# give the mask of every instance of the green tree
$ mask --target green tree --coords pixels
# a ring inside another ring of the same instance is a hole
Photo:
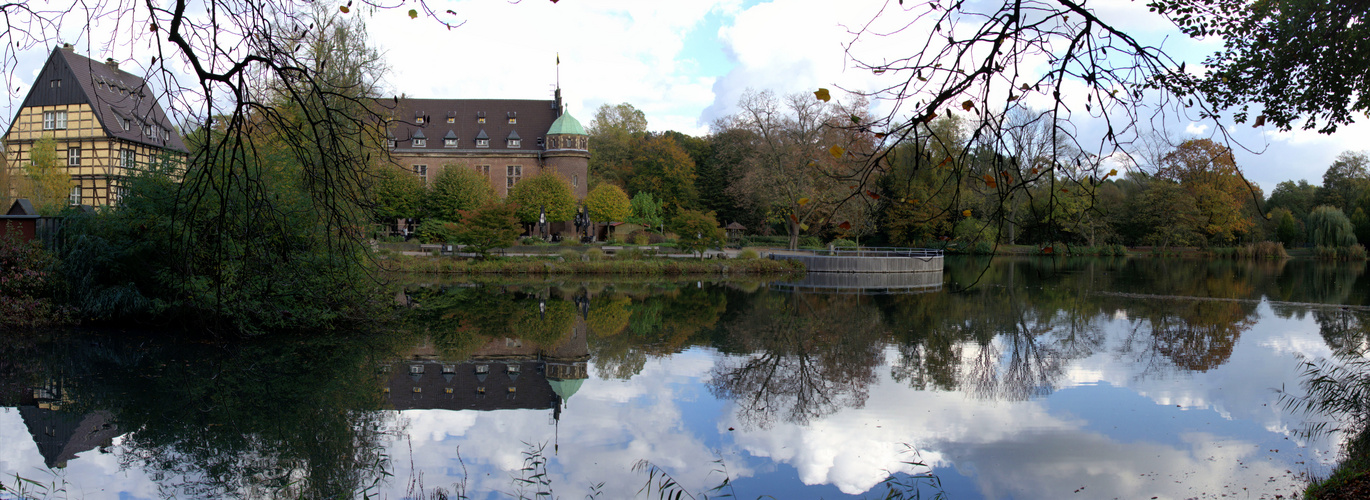
[[[426,192],[423,180],[417,176],[399,169],[382,167],[377,174],[377,178],[373,190],[375,219],[379,221],[391,221],[402,218],[415,218],[420,216]]]
[[[1330,205],[1340,209],[1344,212],[1352,211],[1352,205],[1363,197],[1370,194],[1370,158],[1363,153],[1346,151],[1340,154],[1328,168],[1325,172],[1323,178],[1323,188],[1320,192],[1324,196],[1319,200],[1322,205]]]
[[[460,221],[461,212],[479,208],[495,198],[496,194],[488,179],[481,174],[466,166],[447,164],[434,181],[432,188],[425,198],[425,208],[429,217],[450,221]]]
[[[69,175],[59,166],[53,138],[46,135],[31,146],[29,162],[23,167],[23,176],[18,183],[18,198],[29,198],[40,215],[56,215],[71,204],[70,195],[75,185]]]
[[[601,184],[589,192],[585,200],[586,208],[592,216],[592,220],[608,222],[617,221],[626,221],[632,214],[631,202],[623,190],[611,184]]]
[[[649,229],[655,228],[659,229],[664,222],[661,205],[649,192],[640,192],[632,197],[630,202],[632,214],[627,220],[627,222],[644,226]]]
[[[628,180],[628,190],[632,192],[650,192],[660,201],[666,212],[670,214],[682,209],[694,208],[697,201],[695,165],[693,160],[680,144],[666,136],[658,135],[645,141],[640,156],[634,159],[632,176]]]
[[[1349,247],[1357,243],[1353,225],[1341,210],[1331,206],[1324,205],[1315,208],[1309,215],[1306,223],[1309,243],[1316,246],[1337,247]]]
[[[646,133],[647,125],[645,114],[628,103],[621,103],[616,105],[603,104],[596,110],[587,130],[590,136],[590,153],[589,172],[592,178],[603,179],[625,187],[627,179],[633,172],[633,159],[640,154],[641,144],[640,137]]]
[[[547,222],[561,222],[571,220],[575,212],[576,201],[570,184],[554,171],[546,170],[536,176],[522,180],[509,191],[508,202],[514,206],[515,216],[522,222],[531,224],[538,222],[541,211],[545,206]]]
[[[723,245],[725,241],[725,231],[720,227],[713,213],[708,213],[689,210],[682,210],[672,221],[671,228],[678,236],[676,245],[680,249],[699,254],[701,258],[706,249]]]
[[[521,229],[512,207],[503,203],[491,203],[473,211],[462,214],[462,222],[454,229],[456,242],[466,245],[466,249],[480,254],[482,258],[486,257],[490,249],[508,247],[516,243]]]
[[[1316,205],[1319,187],[1312,185],[1306,180],[1300,179],[1297,184],[1291,180],[1278,183],[1271,193],[1267,203],[1268,209],[1283,208],[1288,210],[1296,220],[1302,221]]]
[[[1152,0],[1148,3],[1152,10],[1166,15],[1191,37],[1223,40],[1224,48],[1203,61],[1206,72],[1201,77],[1179,78],[1183,89],[1203,92],[1218,109],[1236,107],[1234,117],[1239,124],[1251,118],[1258,126],[1268,122],[1286,131],[1302,120],[1302,129],[1317,129],[1322,133],[1333,133],[1341,125],[1354,123],[1353,117],[1370,109],[1370,80],[1364,78],[1365,68],[1370,67],[1370,48],[1363,42],[1370,38],[1370,24],[1364,22],[1370,9],[1364,2],[1345,0],[1311,0],[1288,2],[1237,2],[1221,0]],[[1260,103],[1259,117],[1249,117],[1249,103]]]
[[[1271,211],[1271,217],[1275,220],[1277,225],[1275,233],[1278,240],[1287,247],[1292,247],[1301,242],[1304,232],[1290,210],[1283,208],[1276,208]]]

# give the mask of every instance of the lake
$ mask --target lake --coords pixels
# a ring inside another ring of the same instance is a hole
[[[412,498],[659,497],[660,492],[743,498],[947,497],[952,498],[1288,498],[1335,465],[1348,434],[1335,431],[1338,417],[1304,411],[1304,385],[1319,365],[1363,357],[1370,344],[1370,288],[1363,264],[1134,259],[949,258],[942,286],[827,289],[765,282],[575,281],[468,284],[418,280],[395,292],[403,312],[382,332],[279,335],[228,344],[150,331],[81,331],[2,336],[0,352],[0,483],[36,498]]]

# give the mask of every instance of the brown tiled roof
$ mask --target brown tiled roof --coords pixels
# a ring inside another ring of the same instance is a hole
[[[489,148],[480,148],[481,151],[533,152],[542,150],[537,140],[543,137],[557,116],[555,100],[471,99],[430,99],[404,98],[396,100],[379,100],[380,104],[386,108],[393,119],[390,125],[390,133],[397,142],[396,148],[401,150],[440,151],[446,149],[443,141],[427,141],[426,147],[414,149],[411,141],[418,131],[422,130],[422,137],[433,138],[438,137],[447,138],[449,130],[457,137],[459,150],[475,150],[475,140],[482,132],[492,140]],[[522,138],[521,148],[509,149],[505,143],[506,138]],[[483,124],[477,121],[482,114],[486,120]],[[424,117],[424,123],[417,124],[417,117]],[[516,118],[516,124],[508,124],[509,118]],[[454,123],[447,123],[450,117]]]
[[[58,46],[53,52],[25,99],[22,107],[88,103],[94,110],[96,116],[108,135],[130,141],[183,152],[188,151],[179,134],[158,103],[156,91],[148,87],[143,78],[117,68],[113,62],[98,62]],[[66,81],[68,77],[79,85],[75,88],[50,88],[43,85],[44,81],[56,78]],[[153,136],[144,135],[143,125],[153,125]],[[125,119],[129,120],[130,127],[125,131],[123,124]],[[164,140],[162,132],[163,128],[168,132]]]

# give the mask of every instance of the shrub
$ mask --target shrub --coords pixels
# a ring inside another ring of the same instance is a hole
[[[799,239],[799,246],[809,248],[819,248],[823,245],[820,239],[814,236],[804,236]]]
[[[841,249],[855,249],[859,246],[855,242],[847,239],[839,239],[834,240],[830,242],[830,246],[834,248]]]
[[[650,243],[650,236],[644,231],[639,231],[634,232],[629,235],[629,239],[632,244],[637,245],[644,245]]]
[[[971,253],[978,255],[994,255],[994,245],[988,241],[981,240],[974,245]]]
[[[720,227],[712,212],[705,213],[691,210],[682,210],[672,222],[672,230],[678,234],[677,247],[688,252],[702,254],[707,248],[722,246],[724,242],[725,231]]]
[[[629,247],[618,251],[615,255],[616,258],[620,260],[641,260],[645,254],[640,248]]]
[[[431,218],[423,221],[418,227],[415,232],[419,240],[423,243],[446,243],[454,240],[455,236],[452,230],[455,226],[445,221]]]
[[[566,262],[573,262],[581,260],[581,254],[575,250],[569,249],[563,249],[557,254]]]
[[[750,248],[743,248],[738,254],[737,258],[744,260],[752,260],[761,258],[759,253],[756,249]]]
[[[512,246],[515,242],[521,228],[514,216],[512,207],[506,204],[492,203],[475,210],[462,212],[464,223],[451,228],[454,233],[454,240],[466,246],[467,250],[475,252],[485,257],[490,249]]]
[[[584,255],[591,261],[600,261],[605,259],[606,255],[604,251],[599,248],[590,248],[585,251]]]
[[[34,242],[21,241],[12,234],[0,237],[0,326],[13,327],[37,327],[63,323],[70,316],[67,310],[55,304],[52,297],[57,281],[52,279],[52,271],[57,263],[56,259]]]
[[[535,246],[534,245],[544,244],[545,242],[539,238],[533,237],[525,237],[520,240],[521,245]]]
[[[558,245],[562,247],[571,247],[580,246],[580,242],[573,238],[563,238]]]

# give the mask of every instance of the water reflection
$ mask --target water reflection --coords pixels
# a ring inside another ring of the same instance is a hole
[[[1274,407],[1270,387],[1299,382],[1284,369],[1299,351],[1363,355],[1370,344],[1362,265],[1021,258],[949,263],[945,288],[929,293],[880,295],[793,293],[750,283],[546,283],[409,286],[395,296],[402,309],[393,328],[380,335],[307,335],[275,337],[226,346],[155,335],[79,333],[0,338],[0,405],[16,408],[14,422],[33,454],[32,465],[75,468],[83,462],[124,467],[136,496],[338,498],[370,493],[400,496],[409,480],[426,472],[431,482],[463,480],[471,467],[470,492],[510,491],[527,443],[550,443],[546,474],[566,489],[601,483],[610,497],[642,486],[628,468],[640,458],[661,466],[697,493],[717,484],[711,450],[719,450],[738,485],[758,487],[751,495],[830,497],[867,492],[890,474],[936,471],[963,496],[1052,498],[1065,477],[1109,496],[1184,496],[1143,474],[1205,472],[1196,482],[1211,491],[1250,477],[1235,461],[1269,461],[1282,471],[1289,462],[1260,450],[1293,424]],[[921,470],[905,466],[904,446],[914,446],[929,464]],[[0,454],[0,474],[19,468]],[[1345,307],[1310,304],[1323,300],[1343,301]]]
[[[778,419],[802,425],[845,408],[861,407],[866,400],[868,387],[876,378],[875,368],[882,362],[884,332],[877,312],[858,296],[840,295],[766,294],[751,301],[745,310],[725,326],[730,348],[745,354],[720,359],[713,367],[708,390],[716,397],[737,402],[737,416],[745,426],[767,428]]]
[[[249,343],[230,348],[153,337],[90,334],[77,336],[61,335],[3,343],[3,358],[17,361],[6,369],[7,387],[26,386],[17,401],[21,416],[34,432],[35,442],[49,467],[63,467],[79,453],[94,447],[117,456],[119,467],[144,470],[154,482],[159,496],[339,498],[376,486],[388,465],[380,439],[393,424],[376,397],[374,370],[363,370],[370,349],[366,342],[340,342],[316,337]]]

